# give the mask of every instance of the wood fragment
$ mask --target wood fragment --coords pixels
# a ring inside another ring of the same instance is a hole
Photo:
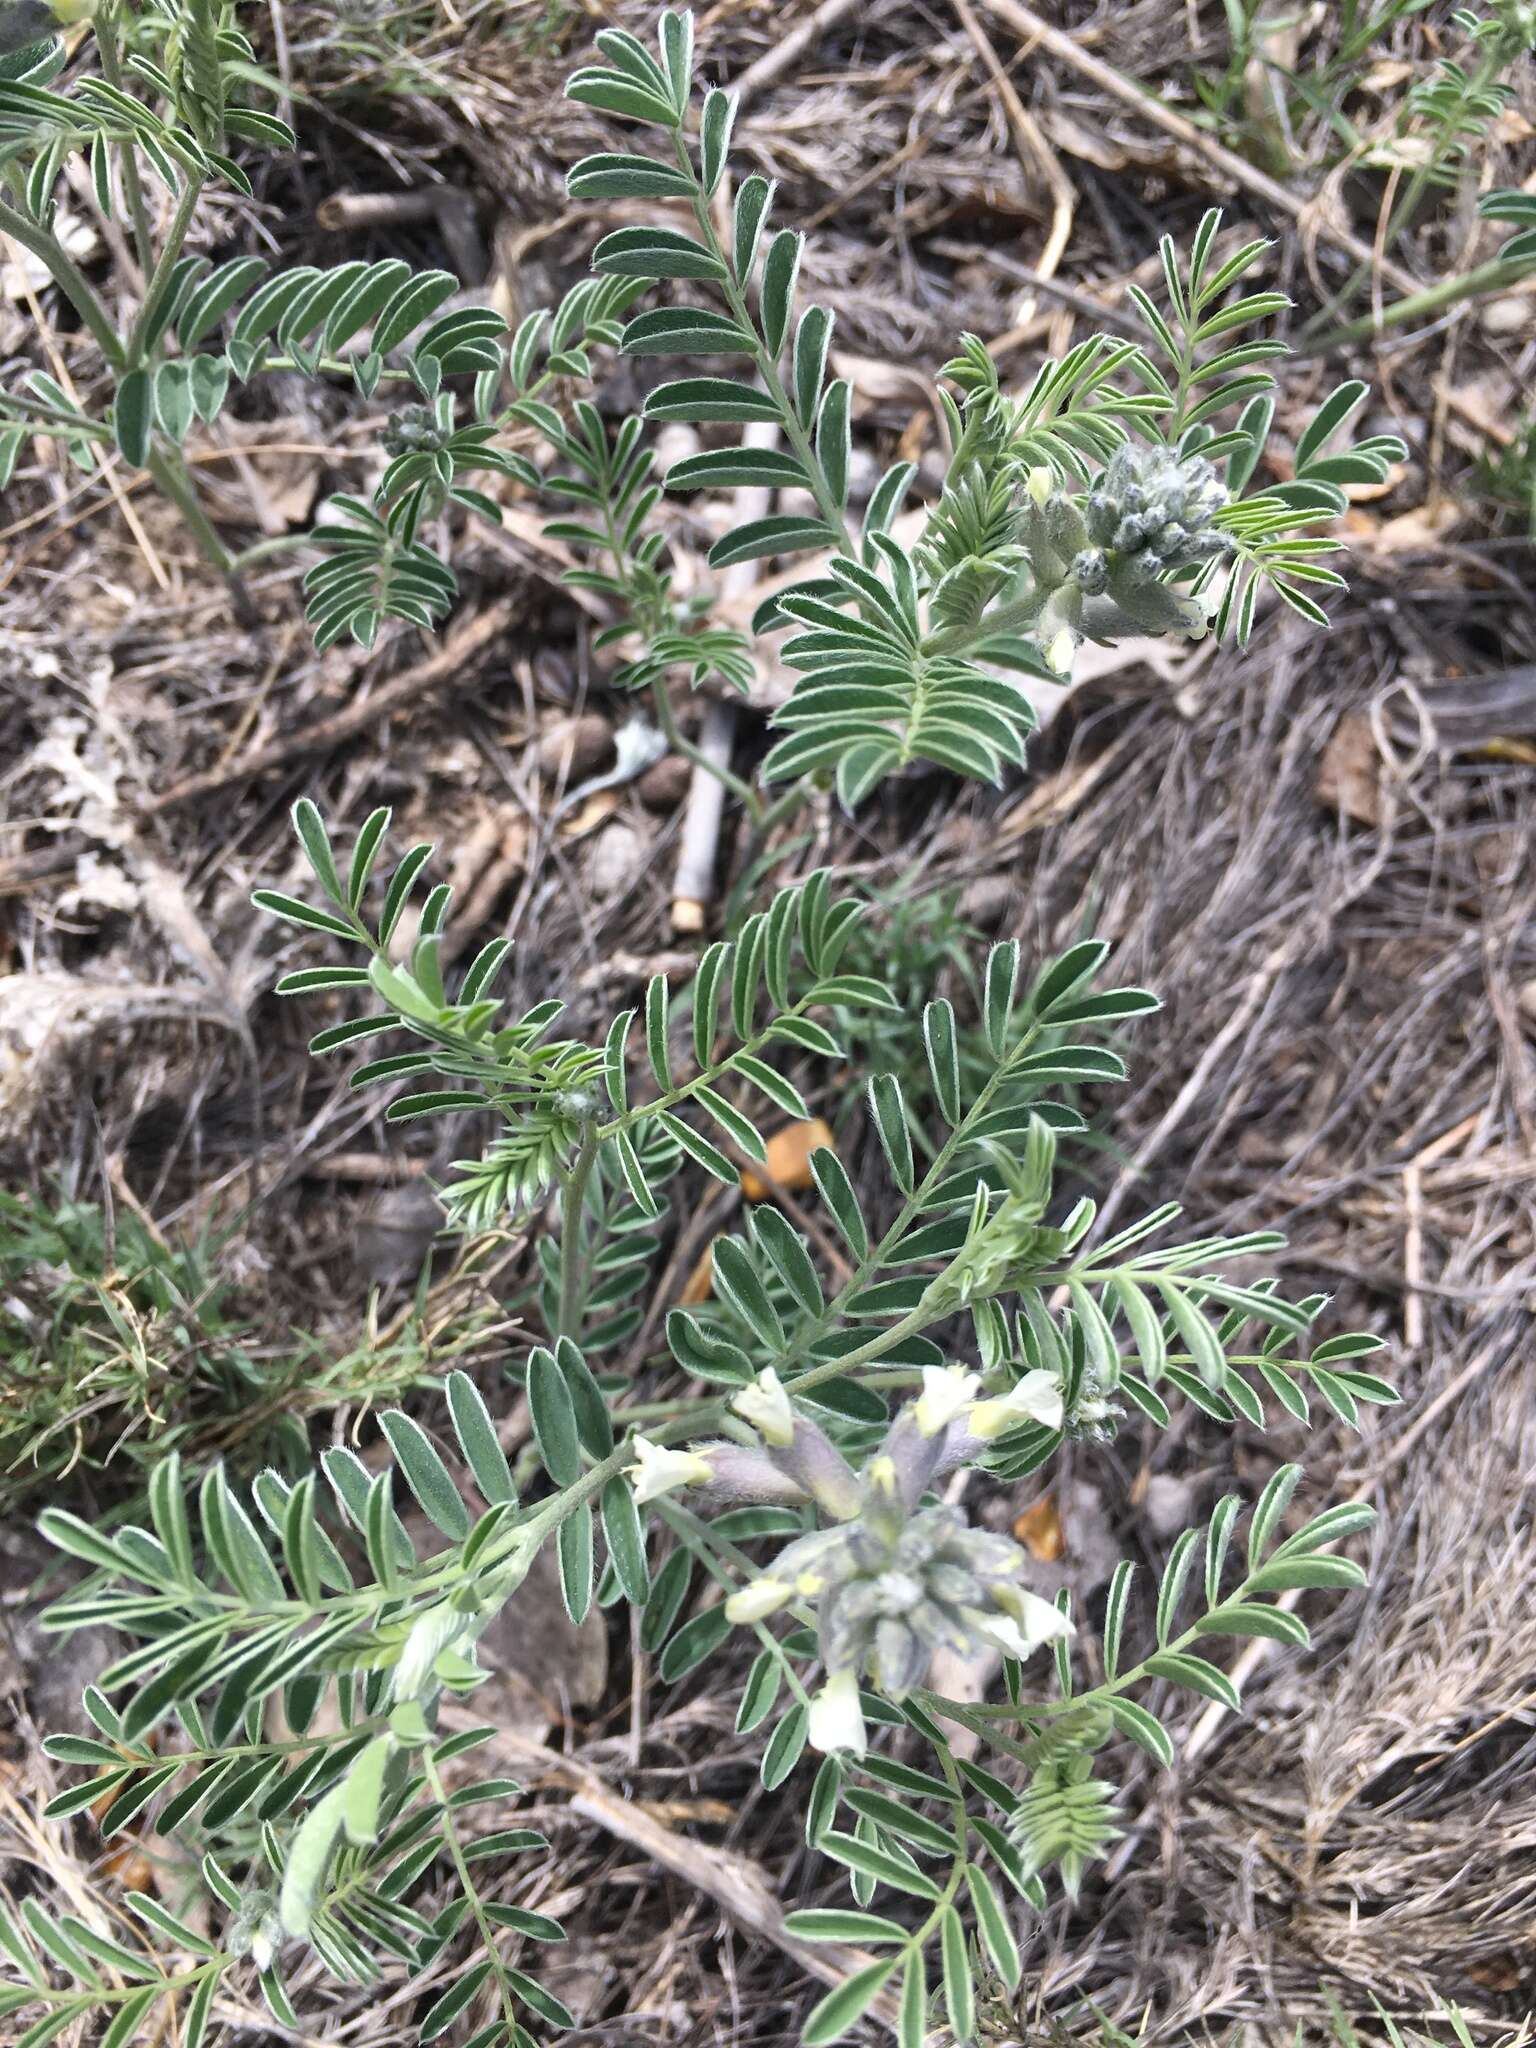
[[[744,72],[732,87],[743,110],[764,88],[774,83],[796,64],[817,39],[855,10],[858,0],[821,0],[815,11]]]
[[[487,254],[477,226],[475,202],[471,194],[447,186],[389,192],[365,193],[343,191],[330,195],[316,206],[316,223],[327,232],[356,232],[418,220],[434,220],[460,280],[466,285],[483,283],[488,271]]]
[[[684,814],[673,890],[672,923],[675,933],[692,936],[703,932],[716,890],[715,873],[725,790],[720,778],[703,765],[696,765]],[[723,768],[728,768],[735,742],[737,706],[723,698],[708,705],[697,742],[700,753]],[[764,517],[774,496],[766,487],[754,486],[738,489],[733,496],[733,523],[745,523]],[[739,602],[751,593],[759,571],[753,563],[737,563],[727,569],[721,581],[721,607],[733,600]],[[780,438],[776,424],[753,422],[744,431],[742,445],[755,448],[774,448]]]

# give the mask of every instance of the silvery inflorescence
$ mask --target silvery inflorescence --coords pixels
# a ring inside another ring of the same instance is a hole
[[[735,1622],[756,1622],[797,1599],[813,1606],[826,1683],[811,1704],[810,1741],[820,1749],[863,1751],[866,1736],[858,1697],[861,1677],[896,1701],[923,1681],[935,1651],[974,1652],[986,1646],[1020,1658],[1071,1628],[1057,1608],[1022,1585],[1027,1556],[1012,1540],[973,1529],[957,1506],[924,1500],[937,1480],[982,1455],[1003,1431],[1029,1421],[1060,1427],[1063,1396],[1053,1375],[1032,1371],[1003,1396],[982,1397],[979,1375],[954,1367],[924,1369],[922,1395],[901,1410],[878,1448],[857,1473],[819,1426],[797,1410],[775,1372],[767,1370],[731,1404],[761,1439],[757,1446],[715,1441],[676,1451],[636,1438],[632,1481],[641,1502],[683,1486],[698,1486],[716,1501],[813,1502],[832,1523],[793,1539],[768,1569],[729,1598],[725,1612]]]

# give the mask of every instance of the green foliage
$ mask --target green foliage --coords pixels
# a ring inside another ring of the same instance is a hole
[[[1486,8],[1471,7],[1454,10],[1452,20],[1469,38],[1473,60],[1470,68],[1443,55],[1433,76],[1409,91],[1406,111],[1428,135],[1427,176],[1431,182],[1450,180],[1463,163],[1469,150],[1514,97],[1514,89],[1502,76],[1521,56],[1536,48],[1536,11],[1524,0],[1491,0]]]
[[[529,1198],[582,1157],[582,1190],[593,1159],[602,1156],[610,1187],[620,1180],[644,1218],[660,1213],[651,1173],[664,1176],[678,1151],[730,1186],[740,1172],[722,1145],[762,1162],[759,1098],[792,1115],[807,1114],[800,1092],[763,1057],[778,1050],[840,1058],[836,1039],[808,1013],[816,1009],[889,1006],[891,999],[879,981],[839,971],[862,906],[831,901],[829,874],[821,870],[748,919],[737,939],[709,947],[689,990],[675,995],[662,975],[649,982],[643,1005],[616,1016],[601,1044],[545,1039],[563,1006],[545,1001],[510,1024],[497,1021],[501,1003],[489,992],[511,949],[500,939],[478,953],[450,998],[439,965],[451,891],[441,886],[429,892],[414,919],[415,937],[403,962],[392,959],[391,946],[432,848],[418,845],[395,867],[376,920],[365,921],[362,908],[390,817],[377,810],[363,826],[343,883],[322,822],[312,804],[302,799],[294,810],[297,831],[328,904],[322,910],[274,891],[257,891],[257,907],[360,948],[365,965],[298,970],[277,985],[288,996],[366,987],[383,1008],[318,1033],[310,1049],[327,1054],[382,1033],[403,1032],[421,1047],[370,1059],[350,1076],[353,1088],[410,1081],[385,1112],[393,1123],[466,1110],[493,1110],[503,1119],[503,1132],[478,1160],[461,1162],[447,1199],[460,1220],[476,1228]],[[632,1103],[626,1052],[638,1022],[654,1097]],[[687,1024],[693,1073],[675,1071],[675,1043]],[[685,1107],[702,1114],[703,1130],[677,1113]]]
[[[39,1486],[64,1475],[83,1460],[94,1464],[110,1446],[142,1455],[216,1413],[236,1410],[265,1379],[248,1346],[250,1331],[233,1310],[228,1285],[219,1281],[206,1252],[165,1244],[127,1210],[112,1214],[59,1193],[46,1200],[30,1195],[0,1195],[0,1411],[0,1496],[12,1508]]]
[[[1518,422],[1514,437],[1508,446],[1491,449],[1479,462],[1479,482],[1482,492],[1492,505],[1521,517],[1529,536],[1536,539],[1536,414],[1527,414]]]
[[[1267,245],[1218,254],[1219,214],[1200,223],[1187,258],[1164,244],[1167,313],[1136,293],[1155,347],[1090,336],[1013,398],[974,336],[945,368],[949,463],[942,493],[910,543],[896,539],[914,470],[899,462],[852,515],[852,387],[831,374],[832,310],[797,298],[804,238],[773,223],[770,183],[750,174],[730,193],[731,94],[695,88],[690,15],[663,13],[656,56],[625,31],[599,31],[600,61],[571,75],[571,97],[658,133],[662,155],[606,151],[572,168],[572,197],[677,203],[681,217],[616,227],[594,247],[592,277],[508,337],[494,311],[445,307],[455,279],[393,259],[267,273],[261,260],[188,257],[182,250],[202,190],[218,178],[249,189],[229,146],[292,147],[283,124],[247,104],[260,76],[222,3],[171,0],[136,21],[133,50],[122,60],[112,5],[96,22],[104,76],[52,92],[55,45],[40,46],[31,73],[0,85],[0,138],[25,175],[26,206],[5,205],[0,222],[45,262],[100,344],[113,386],[108,412],[94,418],[38,371],[0,405],[0,468],[12,465],[27,432],[52,434],[88,463],[107,444],[171,495],[219,566],[237,571],[200,510],[181,448],[250,379],[271,368],[349,379],[364,397],[400,396],[384,427],[385,468],[370,497],[341,496],[309,538],[322,554],[303,579],[316,644],[372,643],[386,620],[433,629],[458,591],[441,537],[462,514],[499,521],[498,503],[473,480],[482,470],[558,502],[548,535],[578,557],[564,579],[612,608],[596,646],[619,651],[614,684],[649,691],[675,745],[667,678],[749,686],[750,640],[713,616],[711,593],[677,596],[657,511],[663,494],[760,488],[799,496],[731,526],[709,551],[715,569],[814,553],[824,560],[759,608],[753,634],[789,632],[779,656],[799,678],[760,774],[766,783],[833,786],[849,808],[914,761],[992,782],[1020,764],[1034,714],[1021,677],[1067,673],[1081,641],[1137,633],[1249,633],[1261,585],[1316,624],[1337,574],[1323,564],[1348,483],[1379,480],[1402,446],[1384,435],[1328,453],[1365,391],[1348,385],[1323,402],[1293,480],[1249,492],[1270,425],[1279,340],[1252,333],[1287,309],[1277,293],[1234,294]],[[117,324],[52,233],[52,194],[70,153],[88,152],[103,209],[126,212],[151,285],[132,321]],[[583,392],[608,352],[684,360],[615,426]],[[685,457],[657,479],[647,436],[669,421],[755,431]],[[154,249],[143,190],[156,177],[179,195],[172,227]],[[532,437],[556,459],[548,474],[523,451]],[[699,357],[743,374],[698,374]],[[724,771],[756,820],[762,806]],[[1134,545],[1109,541],[1142,519]],[[635,307],[659,283],[665,302]]]
[[[1043,963],[900,912],[885,931],[821,869],[749,901],[680,987],[661,974],[607,1026],[560,1038],[557,1000],[508,1013],[500,937],[449,976],[449,888],[427,883],[430,845],[387,854],[388,811],[374,811],[344,853],[307,797],[292,813],[314,891],[255,893],[297,953],[277,993],[363,1003],[316,1032],[315,1054],[361,1053],[350,1087],[388,1090],[387,1121],[456,1117],[464,1144],[444,1195],[460,1229],[524,1228],[536,1247],[527,1330],[497,1384],[519,1390],[520,1441],[475,1377],[453,1370],[433,1403],[404,1405],[421,1353],[363,1343],[362,1390],[386,1403],[316,1459],[294,1430],[254,1474],[208,1458],[229,1436],[162,1437],[140,1509],[108,1522],[50,1507],[41,1526],[76,1569],[46,1626],[116,1630],[129,1642],[85,1697],[95,1736],[53,1736],[52,1758],[85,1771],[49,1808],[60,1824],[94,1805],[107,1838],[146,1821],[201,1875],[206,1936],[147,1899],[129,1901],[174,1971],[27,1904],[0,1924],[0,2011],[27,2015],[27,2048],[92,2015],[112,2048],[169,2021],[195,2043],[221,1983],[254,1974],[279,2029],[305,2031],[293,2000],[317,1970],[358,1985],[388,1974],[408,2035],[518,2048],[572,2018],[525,1964],[556,1923],[503,1903],[486,1879],[540,1847],[514,1783],[449,1768],[495,1730],[447,1735],[443,1708],[480,1685],[479,1640],[549,1544],[570,1617],[626,1604],[662,1687],[695,1685],[736,1626],[757,1645],[737,1712],[771,1792],[819,1753],[803,1806],[816,1884],[792,1931],[874,1952],[810,2012],[805,2039],[831,2043],[877,2008],[918,2048],[936,2026],[967,2042],[1021,1977],[1012,1913],[1083,1885],[1118,1827],[1116,1765],[1125,1739],[1171,1764],[1177,1698],[1240,1704],[1213,1638],[1309,1639],[1294,1597],[1357,1590],[1364,1507],[1294,1516],[1298,1467],[1280,1465],[1246,1516],[1236,1495],[1173,1544],[1153,1599],[1116,1573],[1096,1660],[1078,1647],[1080,1620],[1028,1588],[1028,1556],[939,1497],[956,1469],[1006,1482],[1041,1469],[1070,1441],[1111,1439],[1128,1412],[1161,1429],[1181,1405],[1258,1430],[1392,1401],[1369,1335],[1322,1334],[1323,1298],[1288,1299],[1263,1265],[1282,1243],[1270,1232],[1174,1238],[1169,1206],[1096,1241],[1094,1203],[1062,1196],[1057,1144],[1086,1130],[1085,1101],[1126,1078],[1122,1047],[1156,996],[1098,982],[1107,949],[1090,939]],[[455,595],[442,540],[459,513],[498,517],[480,469],[553,499],[570,583],[611,610],[599,641],[675,743],[670,679],[749,684],[750,641],[675,587],[658,513],[663,491],[792,490],[803,495],[724,534],[712,565],[821,557],[757,613],[797,680],[762,775],[788,787],[775,807],[724,770],[758,833],[820,786],[850,806],[913,761],[992,781],[1020,761],[1032,714],[1020,676],[1066,673],[1084,639],[1250,629],[1261,588],[1315,622],[1346,485],[1378,479],[1401,448],[1384,435],[1336,448],[1365,387],[1341,385],[1302,430],[1291,480],[1251,491],[1271,423],[1277,294],[1247,289],[1264,245],[1226,245],[1217,214],[1162,255],[1164,303],[1138,296],[1152,347],[1090,337],[1015,397],[973,337],[944,369],[949,460],[939,500],[895,538],[913,474],[898,464],[850,518],[851,390],[830,371],[833,315],[796,297],[804,250],[757,176],[728,191],[732,97],[695,88],[690,16],[663,13],[655,51],[609,27],[571,96],[656,132],[660,154],[603,153],[571,171],[575,198],[678,202],[677,220],[631,218],[596,244],[593,277],[506,337],[494,314],[445,308],[453,280],[393,262],[278,274],[181,253],[198,199],[237,142],[280,143],[244,45],[214,0],[166,0],[120,48],[115,5],[95,22],[102,74],[54,95],[55,46],[5,61],[0,130],[13,172],[0,223],[45,260],[102,348],[112,399],[95,418],[37,375],[7,403],[0,468],[34,430],[144,466],[197,525],[181,444],[251,377],[281,366],[393,398],[375,491],[335,502],[305,584],[319,643],[439,620]],[[764,1156],[768,1116],[806,1119],[851,1056],[860,1070],[871,1175],[818,1150],[806,1210],[757,1205],[712,1243],[713,1299],[666,1316],[664,1347],[632,1342],[661,1319],[650,1276],[684,1206]],[[121,205],[150,283],[138,313],[117,326],[51,235],[51,197],[71,151],[88,155],[103,207]],[[609,352],[720,361],[735,377],[685,363],[617,423],[583,392]],[[105,1276],[50,1279],[59,1346],[95,1365]],[[930,1689],[937,1649],[1000,1658],[999,1698],[951,1701]],[[660,421],[774,431],[703,447],[657,478],[647,436]],[[161,1319],[193,1318],[193,1281],[156,1257],[135,1283]],[[150,176],[175,188],[174,224],[154,245],[142,196]]]
[[[73,1471],[121,1461],[138,1471],[174,1449],[201,1463],[227,1450],[247,1469],[267,1459],[284,1468],[308,1463],[307,1416],[350,1401],[399,1398],[481,1344],[486,1311],[456,1310],[448,1320],[429,1312],[427,1273],[412,1303],[385,1328],[370,1327],[350,1349],[298,1330],[269,1341],[241,1313],[219,1268],[216,1246],[168,1243],[125,1208],[106,1209],[59,1195],[0,1195],[0,1504],[12,1512]]]
[[[1358,1588],[1362,1568],[1335,1548],[1369,1525],[1369,1509],[1345,1505],[1293,1524],[1298,1467],[1282,1465],[1252,1507],[1237,1571],[1238,1497],[1174,1544],[1154,1602],[1139,1602],[1127,1564],[1111,1585],[1097,1683],[1080,1681],[1070,1615],[1028,1591],[1025,1553],[932,1499],[956,1463],[1005,1476],[1039,1469],[1068,1437],[1112,1435],[1126,1404],[1162,1425],[1176,1399],[1263,1427],[1262,1388],[1290,1418],[1316,1393],[1347,1422],[1392,1390],[1360,1366],[1375,1338],[1311,1336],[1323,1304],[1223,1270],[1278,1246],[1267,1233],[1149,1247],[1175,1213],[1160,1210],[1091,1249],[1092,1203],[1054,1212],[1056,1139],[1083,1123],[1064,1095],[1123,1078],[1121,1056],[1095,1041],[1156,1006],[1145,990],[1095,986],[1105,948],[1086,941],[1024,980],[1018,944],[994,946],[974,974],[982,1021],[967,1041],[943,997],[926,1005],[923,1107],[885,1070],[870,1077],[867,1109],[890,1189],[862,1198],[831,1151],[813,1155],[820,1219],[809,1237],[769,1204],[713,1244],[714,1305],[668,1316],[666,1360],[641,1388],[588,1362],[635,1331],[665,1196],[693,1169],[726,1179],[761,1148],[749,1101],[803,1113],[799,1071],[839,1057],[814,1008],[862,1015],[889,1002],[879,981],[849,970],[861,906],[834,900],[825,873],[784,890],[705,955],[682,996],[661,979],[595,1043],[547,1040],[553,1004],[506,1023],[490,990],[505,947],[487,948],[451,997],[438,974],[447,891],[412,902],[428,849],[412,849],[384,881],[385,813],[372,815],[343,862],[312,805],[294,817],[322,902],[260,895],[289,924],[361,951],[363,965],[300,967],[278,985],[291,996],[367,988],[383,1010],[323,1030],[321,1053],[386,1030],[414,1049],[368,1062],[358,1084],[406,1083],[396,1115],[476,1109],[500,1120],[483,1158],[459,1166],[459,1209],[484,1225],[552,1179],[561,1187],[559,1237],[540,1256],[544,1337],[517,1362],[532,1438],[513,1470],[493,1408],[463,1371],[428,1416],[386,1408],[365,1457],[347,1446],[243,1486],[216,1464],[193,1486],[174,1454],[152,1469],[146,1522],[104,1528],[55,1507],[41,1526],[88,1574],[48,1612],[49,1628],[112,1627],[131,1642],[86,1697],[99,1738],[55,1737],[55,1760],[96,1771],[53,1804],[61,1822],[93,1801],[109,1838],[146,1812],[200,1864],[222,1922],[192,1975],[130,1977],[133,2016],[251,1964],[284,2026],[302,1946],[347,1982],[432,1962],[463,1937],[413,2027],[428,2042],[472,2007],[498,2016],[474,2038],[521,2043],[528,2018],[568,2023],[513,1944],[558,1933],[485,1894],[481,1874],[538,1845],[505,1781],[453,1791],[439,1708],[483,1679],[475,1645],[549,1542],[569,1614],[627,1601],[663,1685],[687,1685],[738,1625],[759,1641],[738,1721],[762,1732],[761,1778],[771,1790],[820,1749],[805,1831],[834,1893],[793,1918],[803,1939],[858,1940],[879,1956],[814,2008],[805,2038],[836,2040],[889,1985],[916,2041],[936,2000],[963,2039],[994,1985],[1018,1983],[1006,1893],[1042,1907],[1053,1874],[1075,1891],[1117,1828],[1111,1744],[1129,1738],[1165,1767],[1176,1753],[1161,1705],[1172,1694],[1239,1705],[1213,1642],[1256,1635],[1306,1647],[1293,1596]],[[938,1644],[1001,1647],[1005,1697],[997,1704],[948,1701],[929,1690],[928,1658]],[[4,1998],[72,2016],[112,2002],[90,1973],[39,1986],[25,1927],[6,1948],[21,1975]],[[931,1754],[923,1766],[884,1755],[866,1731],[913,1730]],[[1025,1659],[1049,1642],[1056,1687],[1028,1686]],[[451,1872],[450,1907],[431,1917],[414,1902]],[[952,1753],[951,1725],[980,1736],[988,1761]],[[484,1833],[456,1817],[471,1800],[497,1804]],[[702,1596],[711,1580],[736,1588],[723,1606]]]
[[[599,274],[653,282],[684,279],[719,298],[720,310],[672,304],[639,312],[622,331],[621,354],[740,358],[754,379],[688,376],[659,385],[646,400],[647,418],[776,425],[783,446],[726,446],[683,459],[665,479],[669,490],[758,485],[799,490],[811,509],[755,516],[728,531],[710,550],[715,567],[817,550],[828,558],[813,580],[778,591],[757,613],[756,630],[795,629],[780,652],[801,681],[774,721],[786,733],[762,766],[764,780],[831,779],[850,808],[891,771],[919,759],[989,781],[1020,759],[1033,714],[1013,675],[1066,670],[1081,639],[1132,631],[1250,631],[1260,582],[1310,619],[1326,621],[1309,589],[1338,583],[1318,558],[1336,544],[1312,530],[1344,511],[1343,483],[1382,476],[1401,445],[1383,436],[1330,459],[1323,449],[1365,394],[1354,386],[1326,402],[1295,482],[1243,498],[1271,423],[1273,380],[1255,366],[1286,352],[1281,342],[1237,337],[1285,308],[1277,294],[1228,299],[1265,244],[1215,260],[1219,214],[1201,223],[1186,272],[1170,245],[1163,254],[1172,318],[1138,299],[1169,364],[1133,344],[1093,337],[1041,372],[1022,400],[1005,399],[987,353],[971,338],[946,370],[962,397],[946,401],[952,454],[944,494],[911,548],[891,534],[913,477],[909,464],[892,469],[873,493],[856,534],[848,521],[850,389],[827,374],[834,317],[826,307],[795,305],[802,237],[769,227],[773,192],[760,176],[740,183],[724,234],[710,209],[724,182],[734,102],[714,89],[698,104],[698,149],[691,144],[691,29],[682,15],[663,15],[661,61],[620,31],[597,37],[607,63],[577,72],[570,96],[665,133],[671,154],[591,157],[570,173],[573,197],[641,195],[685,201],[690,228],[624,228],[600,241],[592,259]],[[1198,536],[1170,511],[1134,579],[1090,555],[1081,497],[1128,448],[1207,464],[1211,494]]]

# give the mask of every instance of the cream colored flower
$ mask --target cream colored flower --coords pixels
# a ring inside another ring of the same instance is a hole
[[[1054,1604],[1027,1590],[1010,1585],[991,1588],[999,1612],[984,1614],[976,1610],[974,1617],[976,1627],[1009,1656],[1027,1658],[1046,1642],[1065,1639],[1075,1633],[1074,1625]]]
[[[726,1600],[724,1609],[727,1619],[734,1625],[755,1623],[776,1612],[792,1597],[794,1588],[786,1582],[766,1576],[755,1580],[739,1589]]]
[[[971,1408],[966,1427],[972,1435],[988,1441],[1026,1421],[1033,1421],[1047,1428],[1060,1428],[1065,1417],[1061,1389],[1055,1375],[1043,1370],[1035,1370],[1028,1373],[1003,1396],[979,1401]]]
[[[913,1409],[913,1418],[920,1433],[927,1438],[937,1436],[974,1401],[981,1383],[978,1375],[959,1366],[931,1367],[922,1368],[922,1392]]]
[[[732,1400],[731,1407],[756,1429],[768,1444],[780,1448],[786,1447],[793,1441],[795,1421],[788,1394],[774,1369],[768,1367],[749,1385],[743,1388]]]
[[[811,1701],[808,1726],[808,1739],[812,1747],[826,1754],[849,1752],[862,1757],[867,1747],[865,1723],[861,1708],[857,1675],[853,1670],[843,1670],[833,1674]]]
[[[713,1468],[708,1459],[695,1452],[656,1445],[641,1435],[632,1439],[637,1461],[627,1469],[637,1503],[644,1503],[684,1486],[707,1483],[713,1476]]]

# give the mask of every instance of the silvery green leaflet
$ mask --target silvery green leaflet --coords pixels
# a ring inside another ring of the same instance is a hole
[[[104,1834],[152,1824],[200,1873],[206,1916],[132,1893],[120,1939],[28,1898],[0,1922],[0,2007],[34,2048],[90,2015],[109,2048],[171,2024],[196,2045],[232,1985],[297,2033],[320,2023],[290,1988],[320,1968],[344,1985],[384,1982],[415,2038],[520,2048],[571,2021],[537,1966],[559,1925],[502,1897],[502,1876],[545,1848],[495,1759],[495,1726],[445,1733],[443,1705],[477,1692],[480,1637],[549,1544],[570,1616],[629,1607],[658,1689],[704,1683],[733,1630],[745,1644],[737,1718],[771,1791],[799,1772],[819,1902],[790,1915],[791,1933],[864,1953],[805,2021],[808,2042],[833,2041],[873,2010],[916,2048],[940,2025],[969,2040],[981,2009],[1021,1988],[1020,1934],[1060,1885],[1075,1893],[1117,1833],[1125,1741],[1170,1764],[1167,1704],[1180,1695],[1237,1707],[1224,1644],[1253,1636],[1305,1648],[1296,1601],[1350,1592],[1364,1574],[1338,1547],[1371,1521],[1357,1504],[1303,1513],[1294,1464],[1174,1542],[1155,1588],[1117,1571],[1101,1631],[1030,1587],[1028,1557],[940,1497],[961,1470],[983,1491],[1046,1469],[1065,1443],[1171,1424],[1182,1405],[1259,1430],[1392,1401],[1369,1336],[1327,1332],[1325,1298],[1290,1299],[1266,1270],[1280,1238],[1184,1236],[1167,1208],[1099,1237],[1092,1202],[1063,1200],[1057,1154],[1084,1131],[1081,1097],[1125,1078],[1121,1044],[1156,997],[1105,982],[1098,943],[1033,963],[1010,941],[974,961],[975,1018],[936,998],[923,1011],[918,1086],[878,1069],[863,1090],[883,1178],[860,1189],[830,1148],[813,1154],[812,1229],[765,1201],[714,1240],[711,1299],[666,1313],[656,1297],[679,1216],[764,1154],[768,1130],[828,1099],[860,1021],[898,1015],[866,906],[826,868],[764,893],[679,978],[660,975],[603,1026],[561,1037],[558,1000],[507,1013],[503,938],[451,976],[450,889],[429,883],[430,845],[393,848],[382,809],[344,846],[306,799],[293,814],[312,889],[257,892],[295,953],[278,992],[328,1009],[311,1049],[389,1097],[389,1121],[471,1116],[482,1133],[444,1190],[460,1230],[526,1225],[537,1238],[536,1323],[501,1383],[452,1373],[433,1402],[379,1414],[372,1440],[243,1479],[162,1460],[138,1520],[99,1526],[55,1508],[44,1530],[84,1571],[48,1617],[57,1630],[113,1627],[130,1641],[85,1698],[95,1735],[52,1737],[53,1759],[82,1772],[49,1809],[59,1825],[105,1799]],[[1212,214],[1138,305],[1155,347],[1092,338],[1011,395],[974,338],[947,365],[948,474],[926,506],[898,464],[854,513],[850,386],[833,372],[834,316],[798,291],[804,249],[760,177],[730,183],[731,98],[695,85],[690,18],[663,15],[656,50],[608,29],[572,95],[641,128],[646,152],[592,156],[570,174],[575,201],[655,200],[656,221],[602,235],[590,279],[508,337],[492,313],[448,306],[455,280],[390,261],[292,272],[186,254],[203,190],[243,179],[231,148],[286,146],[228,10],[181,0],[157,12],[97,11],[99,73],[62,80],[53,41],[12,53],[0,92],[5,227],[49,264],[111,372],[110,412],[93,418],[37,373],[8,397],[7,455],[33,432],[148,468],[227,574],[240,575],[198,506],[183,448],[244,383],[275,367],[346,379],[386,414],[377,488],[332,507],[306,584],[318,641],[372,640],[386,618],[430,629],[456,595],[445,547],[458,514],[500,516],[471,477],[489,469],[553,500],[572,580],[609,605],[614,685],[649,692],[669,732],[673,677],[750,684],[749,641],[673,589],[662,494],[759,487],[800,496],[723,534],[711,564],[805,562],[756,618],[798,677],[761,775],[798,795],[832,784],[849,806],[911,760],[993,781],[1020,762],[1031,717],[1020,677],[1067,674],[1082,642],[1130,633],[1248,632],[1263,587],[1310,619],[1335,577],[1323,526],[1399,452],[1384,436],[1337,449],[1364,388],[1330,394],[1300,436],[1292,481],[1252,491],[1271,421],[1274,295],[1247,289],[1264,245],[1228,241]],[[149,286],[115,311],[57,243],[52,209],[71,152],[125,223]],[[612,425],[589,395],[610,351],[666,362],[637,416]],[[940,1648],[994,1661],[981,1703],[943,1698],[931,1660]],[[654,478],[647,437],[668,420],[705,427],[713,444]],[[730,776],[762,840],[772,808]],[[774,446],[735,445],[735,426],[774,429]]]

